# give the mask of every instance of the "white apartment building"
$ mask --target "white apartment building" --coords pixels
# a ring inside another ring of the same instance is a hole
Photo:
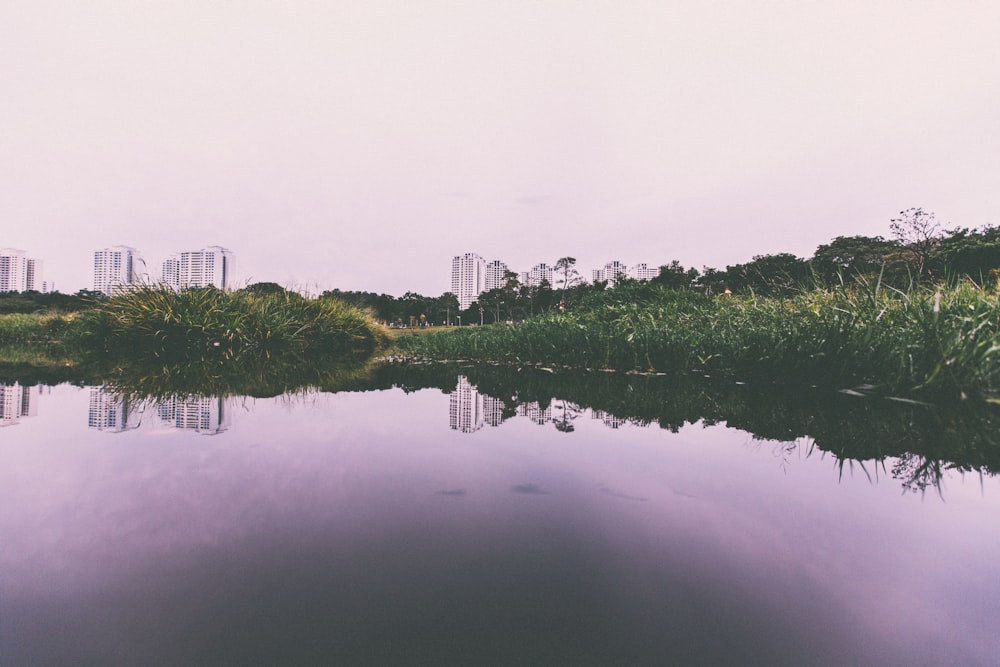
[[[629,277],[641,281],[649,281],[659,276],[659,267],[651,266],[645,263],[639,263],[634,265],[629,272]]]
[[[548,283],[551,287],[553,284],[553,268],[548,266],[544,262],[536,265],[529,271],[522,274],[522,283],[530,287],[537,287],[541,285],[543,281]]]
[[[463,255],[454,257],[452,261],[451,292],[457,296],[461,310],[467,309],[479,296],[485,289],[485,284],[486,263],[481,256],[475,253],[466,253]]]
[[[20,292],[37,290],[43,285],[40,279],[41,269],[41,261],[26,257],[24,251],[11,248],[2,248],[0,252],[0,292]]]
[[[101,292],[109,296],[131,285],[139,284],[145,281],[145,263],[138,251],[132,247],[118,245],[95,251],[93,267],[93,290]]]
[[[607,281],[609,286],[614,286],[615,282],[621,278],[629,276],[628,268],[624,263],[616,260],[606,263],[602,269],[596,269],[592,271],[592,282]]]
[[[229,289],[232,285],[233,254],[228,250],[220,246],[210,246],[200,250],[176,253],[162,264],[162,282],[176,288],[193,288],[213,286],[222,289]]]
[[[485,268],[484,291],[489,291],[494,289],[503,288],[506,284],[506,274],[509,269],[505,263],[499,260],[494,260],[486,264]]]

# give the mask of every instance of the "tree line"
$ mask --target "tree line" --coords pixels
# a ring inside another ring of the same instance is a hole
[[[891,237],[840,236],[818,247],[812,257],[801,258],[789,253],[755,255],[751,261],[722,269],[685,267],[675,260],[660,267],[659,274],[649,282],[669,288],[698,290],[711,294],[754,294],[764,296],[788,296],[803,289],[861,282],[895,287],[904,290],[922,282],[969,279],[981,285],[995,287],[1000,277],[1000,227],[942,229],[933,213],[911,207],[890,221]],[[427,296],[408,291],[400,297],[365,291],[327,290],[319,298],[333,297],[369,309],[379,321],[391,326],[467,325],[521,320],[555,310],[571,309],[590,294],[614,287],[606,281],[583,281],[576,268],[576,258],[565,256],[554,262],[553,281],[534,285],[522,284],[515,272],[507,272],[503,286],[484,293],[466,309],[460,309],[457,297],[448,291],[439,296]],[[27,293],[0,294],[0,313],[80,310],[105,297],[101,293],[83,290],[74,295]],[[242,289],[263,292],[287,291],[276,283],[255,283]],[[621,277],[616,284],[635,282]]]
[[[762,296],[789,296],[804,289],[857,283],[878,284],[906,290],[921,282],[971,280],[982,286],[996,287],[1000,276],[1000,227],[942,229],[933,213],[911,207],[890,221],[891,236],[840,236],[818,247],[812,257],[802,258],[789,253],[757,255],[750,261],[721,269],[684,267],[677,259],[660,267],[659,275],[648,282],[669,288],[698,290],[711,294],[754,294]],[[400,299],[384,294],[334,290],[322,293],[371,308],[379,319],[389,324],[416,326],[424,324],[473,324],[518,320],[549,311],[569,309],[586,300],[587,295],[613,288],[608,282],[588,282],[579,277],[574,257],[562,257],[554,263],[554,284],[523,285],[514,272],[508,272],[504,286],[485,292],[465,310],[459,310],[456,296],[448,292],[438,297],[426,297],[409,291]],[[637,281],[621,278],[614,282],[620,285]]]

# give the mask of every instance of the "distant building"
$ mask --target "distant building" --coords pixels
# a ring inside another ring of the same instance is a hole
[[[625,264],[619,261],[616,260],[606,263],[602,269],[597,269],[592,271],[592,282],[607,281],[609,286],[613,286],[620,278],[628,277],[629,273]]]
[[[535,287],[541,286],[542,282],[546,282],[551,286],[553,282],[553,268],[548,266],[544,262],[536,265],[528,272],[524,273],[525,279],[521,280],[526,286]]]
[[[232,285],[233,254],[228,250],[220,246],[210,246],[201,250],[181,252],[170,257],[162,265],[162,282],[176,288],[193,288],[213,286],[222,289],[229,289]]]
[[[502,288],[506,285],[506,274],[509,270],[507,265],[503,262],[499,260],[493,260],[485,265],[484,291]]]
[[[659,267],[652,266],[652,267],[645,263],[640,263],[633,266],[630,270],[628,276],[636,280],[643,281],[651,280],[659,276]]]
[[[25,251],[9,248],[0,249],[0,292],[21,292],[41,289],[42,284],[40,279],[41,269],[41,261],[25,257]]]
[[[114,246],[94,252],[93,273],[93,290],[109,295],[126,287],[144,282],[146,278],[144,261],[136,249],[126,246]]]
[[[485,282],[486,262],[477,253],[467,253],[463,255],[454,257],[452,261],[451,291],[457,296],[461,310],[467,309],[479,296],[485,289]]]

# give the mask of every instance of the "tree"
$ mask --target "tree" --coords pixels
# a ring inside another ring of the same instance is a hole
[[[900,217],[892,219],[890,225],[893,235],[902,247],[904,256],[909,262],[917,265],[917,276],[921,278],[925,270],[929,272],[931,261],[935,256],[941,239],[940,225],[936,222],[934,213],[925,211],[921,208],[911,208],[900,212]]]
[[[251,294],[256,296],[283,295],[287,293],[287,290],[279,284],[272,282],[255,282],[237,291],[244,293]]]
[[[664,265],[660,267],[660,271],[657,277],[652,279],[651,282],[673,289],[689,288],[697,279],[700,273],[694,268],[685,270],[678,260],[674,259],[669,265]]]
[[[444,292],[436,301],[436,315],[439,321],[443,321],[447,326],[451,326],[452,316],[458,313],[460,304],[456,295],[450,292]]]
[[[879,273],[898,246],[897,242],[887,240],[879,236],[875,237],[857,236],[845,237],[841,236],[828,243],[818,247],[812,259],[813,269],[824,279],[831,282]]]
[[[560,309],[566,308],[566,291],[581,281],[579,274],[575,268],[576,263],[576,259],[572,257],[567,256],[561,258],[555,263],[554,270],[560,277]]]

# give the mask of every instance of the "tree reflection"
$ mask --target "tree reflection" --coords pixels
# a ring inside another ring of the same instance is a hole
[[[576,433],[585,410],[612,429],[625,424],[655,426],[675,432],[685,426],[722,424],[748,432],[756,439],[773,442],[783,467],[791,465],[798,454],[832,456],[839,475],[862,474],[874,482],[888,472],[909,493],[941,492],[941,478],[950,471],[995,475],[1000,469],[1000,406],[969,401],[932,405],[797,387],[716,382],[709,379],[574,371],[554,373],[532,368],[425,363],[376,363],[364,355],[325,363],[286,356],[280,361],[268,358],[166,364],[139,360],[81,366],[0,365],[0,384],[36,385],[65,382],[102,386],[135,402],[197,396],[272,396],[314,389],[327,392],[362,391],[397,388],[407,392],[433,388],[451,395],[461,389],[477,394],[465,401],[455,400],[457,424],[460,417],[457,408],[468,409],[469,434],[482,426],[496,426],[517,415],[566,433]]]

